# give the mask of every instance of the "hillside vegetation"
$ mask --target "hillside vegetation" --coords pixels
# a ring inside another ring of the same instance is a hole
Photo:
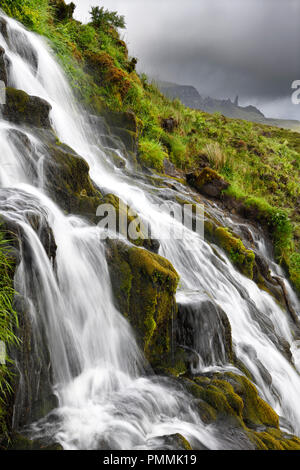
[[[9,15],[17,19],[30,29],[46,37],[60,60],[80,101],[97,113],[104,113],[106,108],[116,111],[133,111],[136,117],[139,141],[139,160],[141,164],[163,173],[164,159],[168,159],[182,172],[198,169],[204,163],[219,172],[231,184],[227,190],[228,196],[241,201],[245,206],[254,208],[257,221],[262,223],[269,231],[274,243],[276,257],[286,267],[295,286],[300,292],[300,256],[299,252],[300,238],[300,133],[239,120],[229,119],[217,113],[212,115],[184,107],[179,100],[170,100],[163,96],[155,86],[149,83],[145,75],[138,75],[135,69],[137,60],[128,56],[128,50],[118,31],[125,26],[123,18],[103,10],[96,9],[89,25],[72,19],[74,4],[66,5],[63,0],[0,0],[0,6]],[[165,120],[172,118],[172,128],[165,127]]]

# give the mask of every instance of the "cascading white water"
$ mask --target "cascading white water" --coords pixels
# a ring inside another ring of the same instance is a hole
[[[18,289],[26,298],[33,289],[36,305],[31,312],[34,318],[37,311],[42,312],[47,336],[59,404],[58,414],[60,418],[55,437],[67,449],[94,449],[107,447],[119,449],[160,448],[159,436],[180,432],[197,448],[238,448],[239,443],[221,438],[212,426],[205,426],[192,408],[183,391],[173,388],[168,379],[144,377],[144,360],[136,345],[131,328],[114,306],[108,270],[98,228],[74,216],[66,217],[50,199],[44,188],[42,173],[43,148],[37,137],[22,129],[37,150],[38,159],[33,161],[31,153],[21,152],[8,137],[9,130],[17,127],[2,120],[0,124],[0,213],[17,224],[23,232],[30,247],[34,276],[29,279],[28,268],[23,259],[17,273]],[[183,228],[185,236],[182,240],[169,240],[164,237],[173,222],[172,218],[159,210],[157,204],[161,202],[160,191],[152,187],[149,183],[132,178],[109,164],[102,146],[82,111],[77,107],[67,81],[45,42],[7,17],[9,41],[0,35],[0,44],[5,50],[10,62],[10,85],[46,100],[52,105],[51,122],[59,139],[71,147],[89,163],[91,179],[98,185],[118,195],[149,222],[154,237],[161,240],[160,253],[172,262],[181,276],[181,298],[207,294],[225,311],[230,320],[235,349],[238,356],[252,373],[261,394],[287,422],[295,433],[300,434],[300,408],[298,404],[299,374],[278,348],[276,338],[281,336],[291,345],[297,366],[297,345],[293,340],[287,316],[270,296],[236,271],[219,249],[220,258],[195,232]],[[28,213],[44,214],[53,232],[57,248],[57,275],[53,273],[53,268],[38,237],[27,221]],[[34,64],[16,47],[21,35],[35,52]],[[45,419],[34,426],[37,435],[49,425]],[[272,386],[267,382],[259,364],[263,365],[272,378]],[[229,364],[212,364],[212,367],[227,369]]]

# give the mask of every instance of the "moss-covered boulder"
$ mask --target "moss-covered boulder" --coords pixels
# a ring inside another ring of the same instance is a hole
[[[48,158],[44,163],[45,182],[47,180],[47,188],[53,198],[62,209],[69,213],[79,214],[96,221],[96,214],[97,208],[101,201],[102,196],[99,190],[95,188],[89,176],[89,167],[86,161],[75,153],[69,148],[61,144],[50,143],[48,146]]]
[[[124,145],[127,151],[131,152],[135,154],[137,152],[138,144],[137,137],[137,133],[131,131],[123,128],[115,127],[111,127],[111,131],[113,135],[119,138]]]
[[[193,450],[190,444],[187,440],[182,434],[176,433],[177,434],[173,434],[164,436],[160,436],[160,437],[155,439],[159,447],[160,450],[183,450],[188,451]]]
[[[218,227],[214,233],[214,237],[218,245],[228,254],[230,259],[233,263],[239,270],[243,274],[253,280],[253,269],[255,261],[255,255],[252,250],[246,249],[241,239],[235,236],[226,228],[222,227]]]
[[[163,364],[165,358],[171,354],[172,344],[172,322],[176,314],[176,305],[174,297],[179,278],[177,273],[170,262],[158,255],[141,248],[134,247],[115,240],[108,240],[106,254],[116,303],[118,308],[131,324],[135,332],[139,344],[143,350],[146,357],[153,366]]]
[[[106,109],[101,113],[109,127],[113,127],[122,128],[137,134],[138,127],[136,117],[134,113],[130,111],[124,112],[119,112],[113,111]]]
[[[186,175],[187,182],[198,191],[206,196],[216,198],[220,198],[223,191],[229,187],[229,183],[228,183],[215,171],[210,168],[206,167],[200,171],[191,172]]]
[[[215,373],[197,376],[189,379],[185,378],[180,379],[182,383],[189,392],[195,399],[194,405],[197,406],[198,410],[203,421],[208,424],[214,423],[218,429],[224,429],[224,438],[229,429],[239,429],[249,441],[249,442],[255,449],[264,450],[300,450],[300,439],[294,436],[282,432],[279,427],[279,420],[278,416],[275,412],[258,394],[256,387],[244,376],[229,372],[224,373]]]
[[[136,117],[134,113],[130,111],[124,112],[115,112],[105,109],[101,113],[107,124],[109,128],[111,135],[116,137],[121,140],[127,151],[136,154],[138,147],[139,128],[138,123]]]
[[[114,208],[116,216],[116,231],[136,246],[143,247],[153,252],[158,252],[159,246],[159,241],[155,239],[151,238],[150,228],[145,224],[143,220],[130,210],[130,207],[116,195],[110,193],[105,195],[101,200],[101,204],[110,205]],[[101,218],[97,221],[100,222]]]
[[[6,91],[6,104],[1,106],[4,118],[16,124],[20,124],[42,128],[50,128],[50,123],[49,114],[52,106],[46,101],[38,97],[28,95],[24,91],[15,89],[7,86]]]
[[[206,240],[215,244],[224,250],[235,267],[243,274],[251,279],[253,279],[255,272],[255,280],[262,280],[265,273],[269,278],[269,271],[267,270],[261,272],[259,265],[256,264],[256,259],[254,251],[246,247],[241,238],[234,233],[228,228],[221,225],[220,222],[206,212],[204,219],[204,234]]]

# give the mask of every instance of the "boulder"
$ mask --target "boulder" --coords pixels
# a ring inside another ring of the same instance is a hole
[[[134,133],[137,133],[138,128],[137,123],[136,117],[134,113],[130,111],[124,112],[119,112],[107,110],[106,110],[102,112],[102,114],[109,127],[114,127],[121,128],[125,129]]]
[[[229,320],[225,312],[206,295],[199,295],[189,299],[177,300],[178,312],[176,324],[176,340],[179,345],[194,350],[199,354],[202,364],[209,366],[217,364],[221,365],[233,361],[233,354],[231,328]]]
[[[102,196],[100,192],[93,184],[89,176],[89,165],[85,160],[76,154],[68,147],[59,143],[48,143],[47,147],[48,153],[48,157],[44,163],[44,173],[48,191],[59,206],[68,213],[79,214],[96,221],[96,214],[97,208],[101,202]]]
[[[186,174],[187,183],[193,187],[202,194],[206,196],[218,199],[220,198],[223,191],[229,187],[229,183],[224,180],[218,173],[210,168],[206,167],[200,171],[196,170],[198,171]]]
[[[38,97],[30,96],[23,91],[8,87],[6,90],[6,104],[2,106],[3,117],[8,120],[16,124],[20,124],[42,128],[50,128],[50,123],[49,114],[52,106],[46,101]]]
[[[178,433],[174,434],[168,435],[158,437],[150,440],[150,442],[154,441],[156,446],[159,446],[160,451],[161,450],[178,450],[189,451],[193,450],[190,444],[184,436]]]
[[[182,174],[176,169],[175,165],[171,163],[169,159],[165,158],[163,162],[164,172],[167,175],[173,177],[178,178],[182,177]]]
[[[4,83],[7,87],[8,83],[8,60],[5,55],[5,51],[0,45],[0,81],[4,82]]]
[[[131,131],[124,128],[115,127],[111,127],[111,134],[119,138],[124,145],[127,151],[135,154],[137,152],[138,146],[137,135],[136,133]]]
[[[1,17],[0,20],[0,32],[3,36],[6,41],[8,40],[8,34],[7,23],[5,19],[6,18]]]
[[[183,378],[179,380],[194,398],[194,404],[198,409],[203,421],[208,424],[214,423],[217,435],[223,436],[224,445],[232,449],[281,450],[300,450],[300,439],[281,431],[279,427],[279,418],[273,409],[260,397],[256,388],[247,377],[231,372],[220,373],[216,372],[198,375],[191,379]]]
[[[147,232],[147,227],[143,225],[143,220],[135,214],[131,212],[129,206],[122,201],[119,197],[113,194],[106,194],[101,200],[101,204],[107,204],[112,205],[114,209],[116,214],[116,231],[120,234],[126,238],[128,238],[130,242],[137,246],[145,248],[152,252],[157,253],[159,249],[160,245],[159,240],[151,238],[151,226],[149,229],[149,235]],[[137,234],[137,238],[130,237],[129,226],[133,226],[135,228],[134,232]],[[97,221],[100,222],[101,218]],[[143,230],[145,227],[145,231]]]
[[[172,323],[176,315],[176,304],[174,296],[178,284],[179,276],[169,261],[158,255],[141,248],[135,247],[116,240],[108,240],[106,254],[116,305],[119,310],[129,321],[135,332],[139,346],[143,349],[146,357],[152,366],[164,364],[165,360],[169,357],[172,351]]]

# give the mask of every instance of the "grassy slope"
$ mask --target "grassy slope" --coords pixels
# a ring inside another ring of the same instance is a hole
[[[205,155],[212,166],[231,183],[228,193],[257,208],[257,212],[272,234],[278,259],[285,262],[296,287],[300,290],[300,256],[299,252],[300,238],[300,134],[254,123],[226,118],[217,113],[212,115],[186,108],[177,100],[171,101],[163,96],[155,87],[147,82],[147,77],[137,75],[129,57],[126,46],[115,29],[111,28],[101,32],[90,24],[84,25],[70,18],[62,0],[0,0],[1,7],[32,30],[47,37],[68,75],[78,97],[82,102],[100,112],[106,107],[118,111],[133,110],[137,117],[140,134],[139,144],[140,158],[143,163],[160,171],[166,156],[178,167],[184,170],[196,168]],[[176,125],[172,132],[166,132],[162,127],[162,119],[174,117]]]

